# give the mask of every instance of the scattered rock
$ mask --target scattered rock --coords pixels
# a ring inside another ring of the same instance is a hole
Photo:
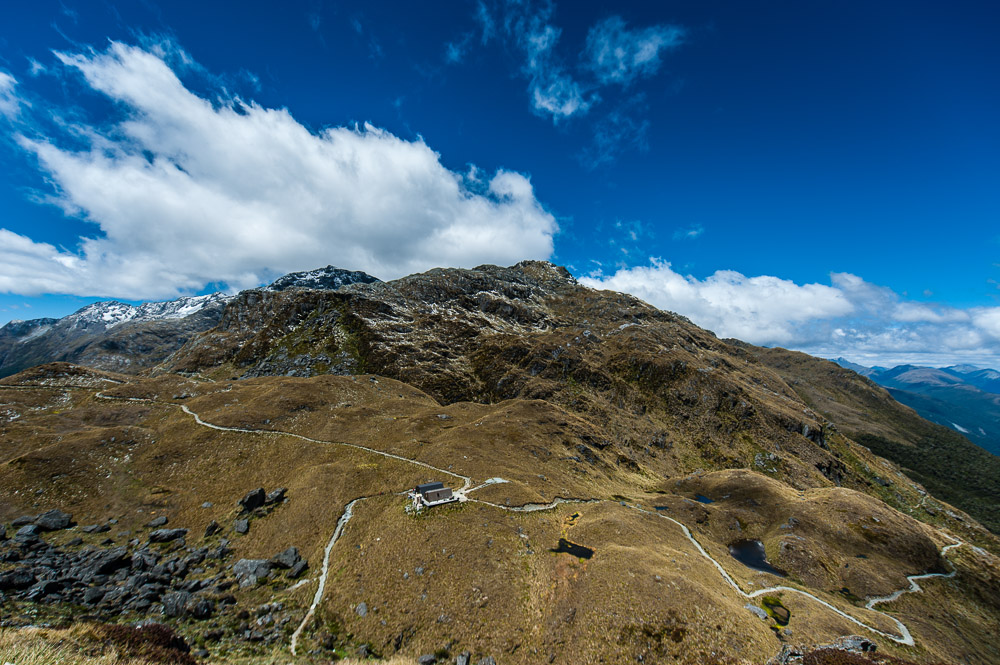
[[[201,505],[202,508],[211,508],[213,507],[213,503],[207,501],[202,504]]]
[[[11,525],[13,528],[17,528],[25,526],[31,524],[33,524],[35,520],[35,516],[23,516],[16,518],[12,521]]]
[[[95,525],[89,525],[81,527],[80,530],[84,533],[90,534],[97,533],[101,533],[110,531],[110,526],[107,524]]]
[[[747,603],[744,607],[764,621],[768,621],[769,617],[766,611],[759,607],[751,603]]]
[[[360,602],[355,608],[356,614],[360,617],[365,617],[368,612],[368,608],[366,602]]]
[[[290,579],[296,579],[301,576],[308,567],[306,560],[301,560],[295,564],[290,568],[286,574],[286,577]]]
[[[165,516],[158,516],[145,525],[150,528],[158,528],[164,526],[168,523],[168,518]]]
[[[168,617],[184,617],[187,613],[186,606],[191,599],[191,594],[185,591],[179,591],[164,595],[162,600],[163,606],[163,614]]]
[[[188,531],[187,529],[158,529],[150,533],[149,538],[150,542],[155,543],[165,543],[181,539],[185,537]]]
[[[269,561],[262,559],[241,559],[233,566],[232,570],[239,583],[241,588],[244,588],[258,584],[262,580],[268,577],[272,569],[272,565]]]
[[[53,509],[41,514],[34,520],[34,524],[44,531],[52,531],[66,529],[72,525],[72,516],[62,511]]]
[[[0,574],[0,590],[26,589],[36,582],[36,576],[28,568],[16,568],[16,569]]]
[[[276,555],[271,559],[271,563],[276,567],[284,569],[290,569],[302,560],[297,548],[293,546]]]
[[[477,665],[496,665],[496,660],[491,656],[486,656],[478,661]]]
[[[221,526],[217,521],[213,520],[207,525],[205,532],[204,537],[208,538],[212,536],[221,531]]]
[[[21,543],[33,543],[38,541],[39,539],[40,528],[34,524],[29,524],[22,527],[15,533],[15,540]]]
[[[242,512],[250,512],[264,505],[266,500],[266,491],[262,488],[258,488],[250,492],[249,492],[238,502]]]
[[[242,534],[248,533],[249,529],[249,520],[245,519],[238,519],[234,521],[234,529],[237,533]]]
[[[471,659],[471,653],[466,651],[467,652],[463,652],[457,656],[455,661],[455,665],[470,665]]]
[[[432,654],[425,654],[418,657],[417,661],[418,665],[434,665],[437,661],[437,657]]]
[[[287,488],[282,487],[274,490],[268,493],[265,498],[265,504],[269,505],[279,503],[284,500],[287,492]]]

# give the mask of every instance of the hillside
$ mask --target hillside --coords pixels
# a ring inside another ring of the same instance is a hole
[[[10,539],[0,546],[0,577],[5,613],[16,626],[86,614],[106,623],[157,617],[219,662],[250,656],[320,662],[359,652],[410,658],[437,653],[441,661],[584,663],[610,662],[763,663],[786,648],[807,650],[848,635],[912,662],[989,663],[1000,660],[1000,541],[977,521],[854,440],[854,432],[912,446],[920,418],[897,416],[883,390],[847,381],[833,394],[807,361],[779,362],[780,353],[722,341],[684,319],[622,294],[588,289],[551,263],[526,262],[509,268],[438,270],[389,282],[357,283],[333,289],[250,290],[229,301],[218,322],[142,376],[110,373],[62,363],[40,366],[0,381],[0,518]],[[413,512],[404,491],[432,479],[455,489],[461,501]],[[731,554],[756,540],[775,575],[750,567]],[[889,414],[861,411],[860,389]],[[883,420],[858,428],[870,414]]]
[[[911,478],[921,483],[935,496],[960,506],[995,532],[1000,531],[1000,459],[949,428],[929,422],[907,407],[894,400],[888,391],[872,381],[830,362],[788,350],[756,348],[754,353],[777,372],[793,387],[804,402],[836,423],[843,433],[875,452],[899,464]]]

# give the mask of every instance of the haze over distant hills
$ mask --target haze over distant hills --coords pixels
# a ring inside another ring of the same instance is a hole
[[[957,431],[978,445],[995,454],[1000,455],[1000,371],[968,365],[958,365],[942,368],[902,365],[891,368],[862,366],[838,357],[836,363],[871,379],[888,390],[896,400],[914,409],[924,418]]]

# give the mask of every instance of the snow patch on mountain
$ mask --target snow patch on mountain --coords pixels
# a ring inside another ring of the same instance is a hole
[[[207,295],[184,297],[169,301],[143,303],[139,307],[116,301],[106,301],[91,304],[66,317],[63,320],[75,327],[88,327],[96,324],[111,328],[127,322],[137,323],[141,322],[166,319],[181,319],[196,313],[209,306],[216,304],[223,305],[234,297],[220,292]]]
[[[330,266],[313,270],[290,273],[276,280],[264,289],[268,291],[281,291],[291,288],[302,288],[322,290],[334,290],[350,284],[359,283],[372,283],[382,281],[361,271],[350,271]]]

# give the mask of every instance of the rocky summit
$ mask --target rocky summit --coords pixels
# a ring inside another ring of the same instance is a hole
[[[996,459],[953,431],[926,421],[853,370],[794,352],[720,339],[680,316],[619,293],[589,289],[552,263],[526,262],[505,268],[439,269],[388,282],[328,267],[220,300],[184,317],[121,323],[84,344],[51,334],[66,320],[11,324],[4,329],[4,367],[19,371],[0,380],[0,595],[5,635],[25,640],[159,640],[177,662],[327,663],[346,657],[408,663],[1000,663],[1000,470]],[[160,346],[142,342],[162,332]]]

